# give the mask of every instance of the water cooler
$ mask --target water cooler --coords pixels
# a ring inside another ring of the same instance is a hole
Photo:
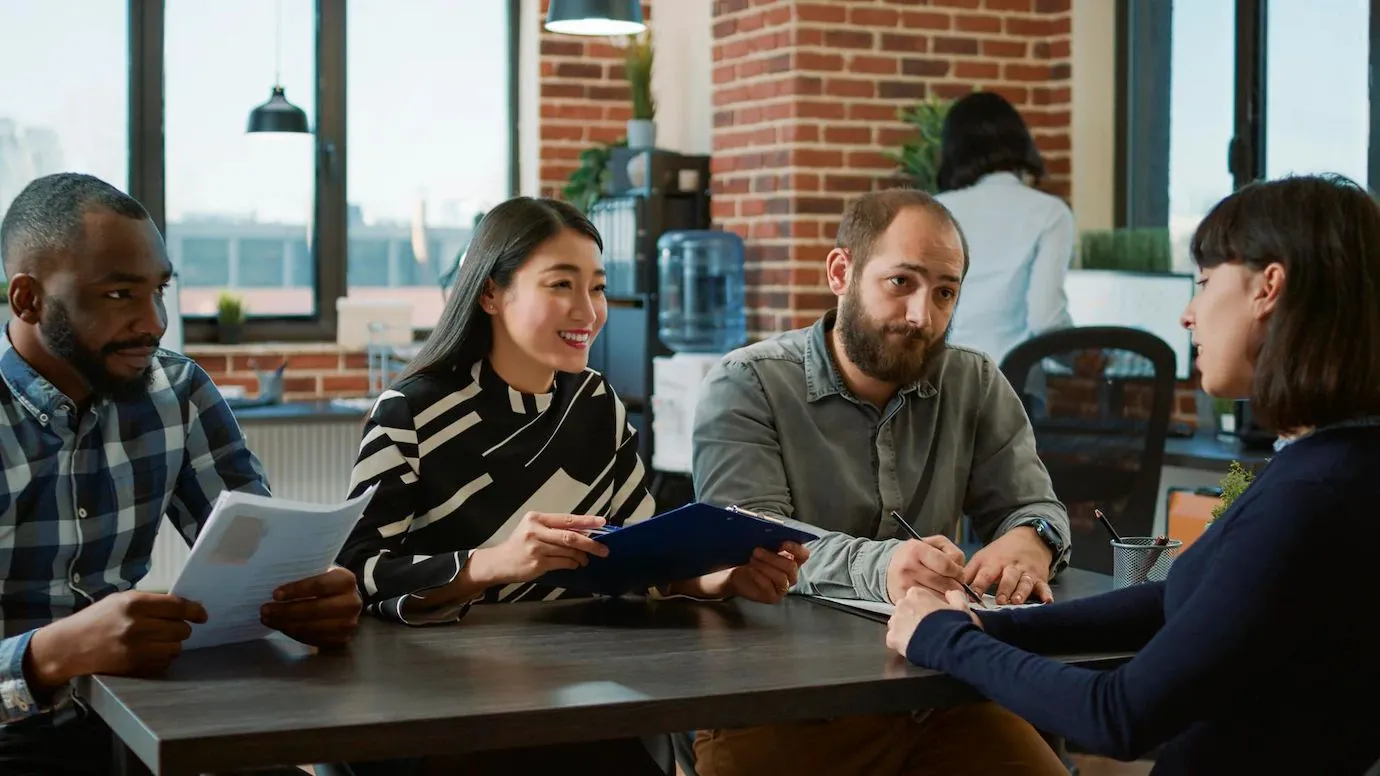
[[[658,338],[673,353],[656,357],[653,364],[653,397],[654,449],[651,468],[662,474],[687,475],[691,474],[692,434],[695,410],[700,398],[703,379],[726,353],[746,342],[746,317],[744,307],[743,243],[736,234],[712,230],[683,230],[667,232],[658,241],[657,273],[659,278]]]

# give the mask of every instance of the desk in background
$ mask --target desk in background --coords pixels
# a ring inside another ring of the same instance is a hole
[[[1273,451],[1243,447],[1237,440],[1224,440],[1207,431],[1200,431],[1191,438],[1169,437],[1166,444],[1154,526],[1156,534],[1169,532],[1169,494],[1173,491],[1189,493],[1200,493],[1218,488],[1232,461],[1238,461],[1248,469],[1259,467],[1273,455]],[[1196,538],[1197,533],[1191,527],[1186,535],[1181,528],[1177,538]],[[1193,512],[1202,512],[1200,503]]]
[[[78,691],[115,732],[121,772],[177,776],[294,763],[354,761],[608,739],[678,731],[949,706],[979,699],[971,688],[943,674],[915,667],[885,647],[885,625],[792,596],[780,605],[596,599],[478,606],[455,626],[409,628],[367,619],[348,651],[318,654],[283,637],[182,654],[162,680],[90,677],[78,680]],[[1074,570],[1062,575],[1055,595],[1074,598],[1110,588],[1110,578]],[[1064,658],[1079,664],[1106,668],[1125,661],[1127,654],[1090,654]]]

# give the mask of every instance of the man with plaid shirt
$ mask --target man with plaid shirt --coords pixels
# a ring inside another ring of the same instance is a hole
[[[94,177],[65,173],[37,179],[17,196],[0,226],[0,243],[13,317],[0,338],[0,682],[0,773],[99,774],[109,769],[109,731],[68,690],[70,680],[90,673],[152,675],[166,668],[205,613],[199,603],[133,589],[149,569],[155,536],[164,514],[192,542],[222,490],[268,493],[261,465],[247,447],[232,413],[207,374],[189,358],[157,349],[167,321],[162,295],[173,274],[161,237],[140,203]],[[283,587],[261,609],[264,623],[306,644],[329,646],[346,643],[356,630],[361,603],[352,573],[336,567],[326,574]]]

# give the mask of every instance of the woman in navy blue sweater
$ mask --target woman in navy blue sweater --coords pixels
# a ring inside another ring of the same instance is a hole
[[[944,599],[919,587],[908,592],[890,622],[887,643],[914,663],[950,673],[1042,729],[1097,753],[1130,760],[1162,744],[1153,773],[1287,773],[1360,774],[1380,757],[1380,629],[1374,628],[1376,530],[1380,510],[1380,208],[1363,189],[1348,180],[1331,176],[1292,178],[1247,186],[1219,203],[1198,228],[1190,245],[1202,288],[1182,317],[1197,346],[1203,389],[1213,396],[1250,397],[1254,411],[1281,434],[1278,452],[1224,515],[1176,561],[1166,581],[1147,583],[1088,599],[974,615],[959,595]],[[1133,660],[1110,672],[1073,667],[1039,654],[1136,650]]]

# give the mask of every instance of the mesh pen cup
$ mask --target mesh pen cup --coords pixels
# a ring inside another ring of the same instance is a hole
[[[1165,579],[1182,546],[1182,541],[1170,538],[1165,545],[1156,545],[1153,537],[1122,537],[1122,541],[1111,541],[1113,556],[1113,583],[1115,588],[1123,588],[1149,581],[1159,581]]]

